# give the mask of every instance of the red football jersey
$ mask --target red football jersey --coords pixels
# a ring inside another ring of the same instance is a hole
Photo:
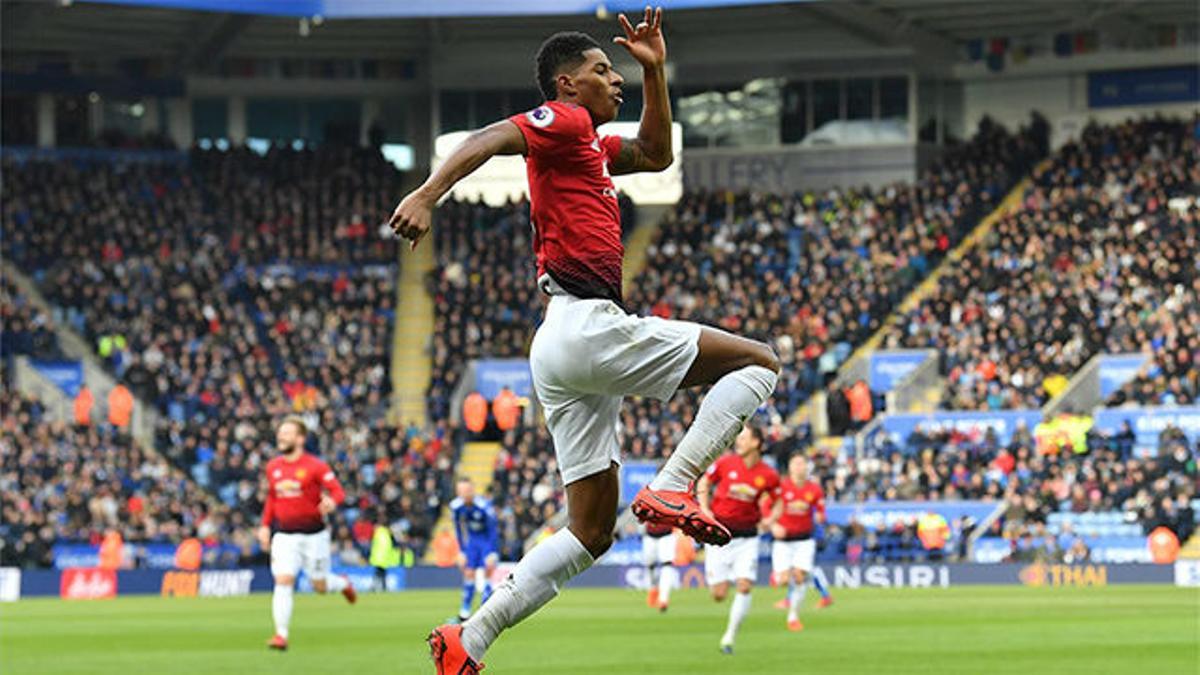
[[[325,527],[324,518],[317,508],[323,491],[328,491],[332,499],[339,505],[345,500],[344,490],[327,464],[313,455],[305,453],[297,461],[288,461],[284,456],[278,456],[269,461],[266,467],[268,492],[261,523],[282,532],[319,532]]]
[[[819,484],[811,480],[806,480],[802,485],[797,485],[788,478],[784,476],[774,498],[783,500],[783,512],[778,522],[785,530],[788,537],[798,537],[811,536],[814,529],[814,516],[819,513],[823,516],[825,512],[824,492]]]
[[[717,520],[737,536],[739,532],[744,536],[755,530],[762,517],[759,502],[763,495],[772,495],[779,486],[779,474],[764,462],[760,461],[752,467],[747,467],[742,458],[731,452],[723,456],[711,465],[707,472],[708,479],[714,484],[711,504],[713,513]]]
[[[622,304],[622,271],[623,249],[617,194],[608,167],[620,150],[621,138],[616,136],[599,137],[586,109],[575,104],[551,101],[531,111],[510,117],[522,132],[527,145],[526,160],[538,277],[549,276],[568,292],[580,298],[605,298]]]

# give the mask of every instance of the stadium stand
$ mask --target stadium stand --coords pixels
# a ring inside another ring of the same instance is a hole
[[[52,551],[57,544],[96,543],[109,531],[118,531],[126,542],[175,543],[193,535],[212,545],[222,542],[235,546],[239,554],[229,562],[247,564],[254,559],[249,533],[242,515],[219,503],[162,458],[137,446],[130,437],[107,425],[84,427],[45,420],[40,404],[6,387],[0,398],[0,424],[4,431],[0,444],[0,495],[2,499],[4,542],[12,542],[0,549],[4,564],[42,568],[53,564]],[[129,551],[137,565],[137,549]]]
[[[448,427],[407,431],[398,440],[385,421],[390,383],[387,371],[395,290],[395,245],[365,224],[381,222],[399,189],[399,174],[376,153],[329,146],[316,151],[275,148],[262,157],[245,149],[226,152],[196,150],[178,162],[102,161],[5,161],[6,199],[4,215],[10,255],[35,278],[60,311],[63,321],[87,337],[116,375],[164,414],[158,450],[222,500],[251,516],[261,507],[258,470],[273,451],[273,423],[286,413],[303,413],[317,429],[315,450],[332,461],[353,499],[347,512],[351,519],[381,503],[419,551],[450,489]],[[107,236],[99,238],[70,237],[68,231],[81,221]],[[346,523],[336,531],[343,544],[352,537]],[[34,342],[14,332],[14,342]]]
[[[910,312],[888,335],[886,346],[939,349],[948,389],[942,406],[962,410],[1038,408],[1045,404],[1086,360],[1099,351],[1123,352],[1175,350],[1165,375],[1162,389],[1132,383],[1123,396],[1139,392],[1148,399],[1177,395],[1181,402],[1195,396],[1195,356],[1178,353],[1195,342],[1194,324],[1184,327],[1178,318],[1195,313],[1197,269],[1193,261],[1200,204],[1182,198],[1200,194],[1200,169],[1196,162],[1195,142],[1188,123],[1154,118],[1112,126],[1090,126],[1078,141],[1060,149],[1048,166],[1037,171],[1020,209],[1003,217],[988,236],[941,279],[935,292]]]

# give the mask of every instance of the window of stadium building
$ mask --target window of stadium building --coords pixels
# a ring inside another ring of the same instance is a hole
[[[686,93],[678,98],[675,108],[675,116],[685,129],[684,146],[698,147],[754,146],[779,144],[780,121],[783,79],[763,78],[751,81],[740,87],[718,88],[692,93]]]
[[[542,103],[542,98],[535,88],[530,87],[510,90],[446,91],[439,93],[439,132],[444,133],[477,129],[509,116],[535,108]],[[634,113],[641,109],[639,105]],[[633,107],[627,103],[626,108]]]
[[[879,78],[788,80],[765,78],[753,80],[743,86],[717,87],[684,87],[675,104],[675,117],[684,126],[684,147],[754,146],[802,143],[808,145],[866,144],[904,141],[908,134],[905,123],[908,117],[908,77],[899,76]]]

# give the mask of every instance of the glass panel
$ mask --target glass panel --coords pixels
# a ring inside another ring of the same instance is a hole
[[[792,82],[785,86],[782,96],[782,105],[780,130],[782,143],[798,143],[807,135],[808,127],[808,82]]]
[[[837,80],[818,80],[813,82],[813,130],[818,129],[827,122],[839,120],[840,116],[840,94],[841,82]]]
[[[470,92],[462,92],[442,91],[440,98],[440,133],[467,130],[471,128],[470,117]]]
[[[880,80],[880,115],[881,119],[897,118],[902,119],[908,119],[908,77],[887,77]]]
[[[856,78],[847,81],[847,119],[872,119],[874,115],[873,97],[874,79]]]
[[[226,99],[220,98],[197,98],[192,101],[193,137],[197,139],[202,138],[221,138],[228,136],[228,105]]]
[[[675,118],[683,125],[685,136],[685,147],[698,145],[743,146],[777,145],[779,141],[782,87],[783,80],[763,78],[750,81],[743,86],[709,90],[680,97],[675,108]]]
[[[301,104],[298,100],[284,99],[249,99],[246,103],[246,131],[248,136],[270,139],[294,139],[302,136],[301,121]]]

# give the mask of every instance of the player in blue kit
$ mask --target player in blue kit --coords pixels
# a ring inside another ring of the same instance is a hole
[[[474,595],[477,591],[481,594],[480,607],[485,603],[492,593],[491,576],[498,560],[498,536],[497,519],[490,500],[476,496],[474,486],[469,478],[461,478],[457,485],[457,498],[451,502],[450,506],[460,550],[459,565],[463,572],[463,597],[458,619],[464,621],[470,617]]]

